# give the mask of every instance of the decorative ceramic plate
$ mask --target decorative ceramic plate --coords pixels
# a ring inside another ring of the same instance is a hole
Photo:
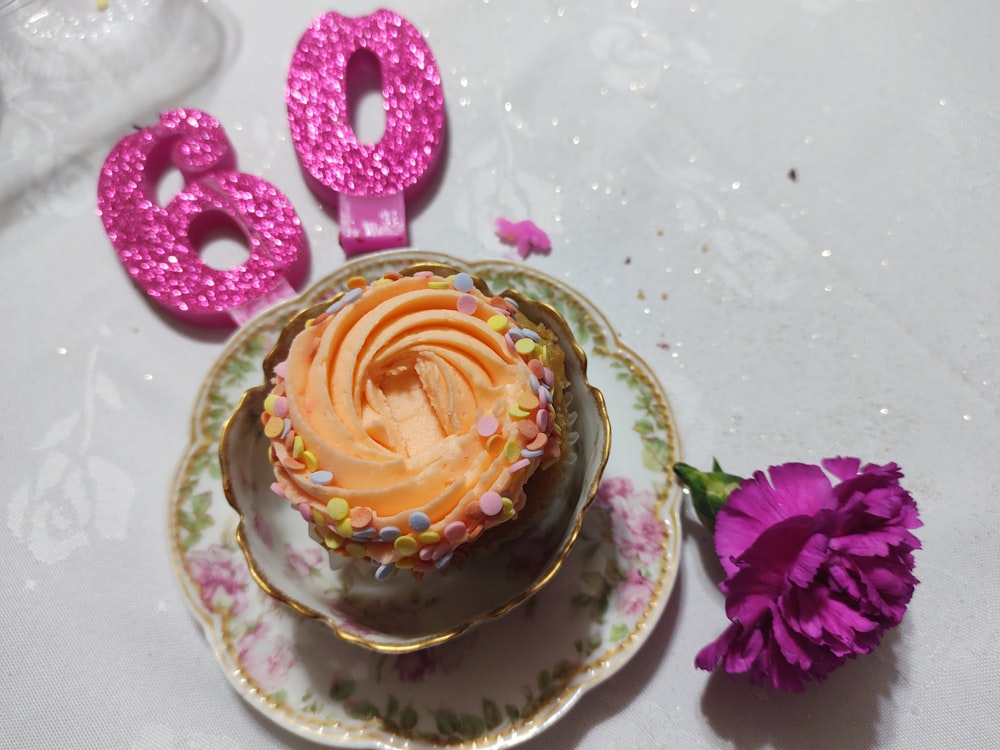
[[[261,362],[294,310],[342,289],[351,276],[374,276],[420,261],[454,263],[454,258],[410,250],[372,255],[349,263],[308,290],[303,296],[263,313],[237,332],[207,377],[194,407],[192,445],[182,460],[172,489],[169,513],[171,544],[177,577],[230,682],[250,704],[288,731],[324,744],[360,748],[501,748],[522,742],[561,718],[585,691],[608,678],[636,654],[665,608],[679,565],[679,491],[669,468],[679,457],[679,444],[666,396],[647,366],[618,340],[599,310],[560,282],[522,265],[501,261],[463,263],[496,291],[511,287],[552,306],[564,316],[588,357],[588,380],[604,392],[613,433],[611,453],[596,500],[586,514],[577,542],[557,575],[538,594],[502,618],[439,646],[399,655],[373,652],[340,640],[325,624],[301,616],[255,586],[236,540],[237,516],[224,497],[218,461],[218,441],[222,425],[247,389],[261,382]],[[328,568],[324,552],[274,539],[276,546],[286,544],[287,574],[304,578],[323,575]],[[537,562],[511,555],[506,564],[530,566]]]

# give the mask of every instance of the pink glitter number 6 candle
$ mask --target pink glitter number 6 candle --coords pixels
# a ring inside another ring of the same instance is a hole
[[[316,18],[301,38],[292,57],[286,91],[289,122],[294,145],[311,189],[326,203],[338,205],[342,247],[348,256],[385,248],[404,246],[407,242],[404,191],[411,193],[421,188],[439,156],[445,122],[443,93],[440,74],[430,49],[417,29],[398,14],[383,9],[359,18],[350,18],[331,12]],[[350,123],[347,84],[348,65],[354,53],[365,49],[378,59],[386,120],[383,137],[375,144],[360,143]]]
[[[218,120],[199,110],[179,109],[161,114],[159,124],[137,130],[120,140],[106,158],[98,183],[98,210],[109,237],[130,275],[161,307],[189,322],[204,325],[242,324],[257,311],[294,292],[290,285],[300,282],[308,266],[307,242],[299,218],[283,193],[262,178],[235,171],[235,154]],[[235,224],[250,248],[249,258],[241,265],[223,271],[212,267],[201,260],[197,240],[218,227]],[[157,204],[156,194],[157,180],[171,164],[181,171],[186,185],[165,207]]]

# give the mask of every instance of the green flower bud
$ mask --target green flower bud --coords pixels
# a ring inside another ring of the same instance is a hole
[[[741,477],[724,472],[721,468],[717,460],[713,460],[712,472],[704,472],[684,463],[676,463],[673,467],[674,473],[685,487],[689,490],[694,508],[699,518],[709,531],[714,533],[716,514],[727,501],[729,494],[737,488],[743,480]]]

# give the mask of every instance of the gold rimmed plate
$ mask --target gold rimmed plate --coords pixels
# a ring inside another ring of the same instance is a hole
[[[484,539],[477,540],[477,549],[491,543],[492,549],[444,575],[431,574],[417,580],[407,573],[396,574],[388,581],[374,581],[372,567],[334,554],[332,569],[301,576],[301,566],[289,565],[289,555],[297,559],[316,559],[317,544],[307,536],[307,526],[298,512],[269,488],[273,478],[266,439],[260,425],[263,401],[271,386],[265,382],[248,391],[221,432],[220,453],[223,487],[228,501],[241,517],[236,536],[254,579],[266,592],[302,615],[322,621],[344,640],[386,653],[402,653],[441,644],[486,621],[500,617],[541,589],[555,575],[578,536],[584,512],[594,498],[610,449],[610,430],[604,398],[586,379],[586,354],[576,343],[571,329],[554,308],[511,292],[522,312],[554,333],[565,354],[568,400],[572,414],[570,451],[558,485],[522,534],[501,544]],[[264,372],[270,372],[276,362],[284,360],[293,337],[329,304],[327,300],[302,310],[310,301],[308,292],[305,300],[292,300],[276,310],[297,313],[264,363]],[[396,268],[405,275],[423,269],[447,276],[465,269],[452,259],[448,265],[422,263],[411,268]]]
[[[647,366],[616,338],[610,325],[592,304],[558,281],[522,265],[501,261],[460,263],[498,290],[513,288],[560,311],[587,356],[588,379],[603,392],[615,439],[596,499],[583,518],[576,543],[551,581],[525,604],[443,645],[400,654],[379,653],[345,642],[324,625],[280,603],[256,586],[236,538],[239,516],[225,501],[217,455],[221,427],[246,390],[260,383],[260,364],[289,317],[287,311],[269,310],[237,332],[205,380],[194,409],[192,442],[178,469],[169,507],[171,546],[178,579],[232,686],[268,719],[297,734],[325,744],[360,748],[508,748],[540,732],[566,713],[583,692],[608,678],[637,653],[666,606],[679,564],[679,492],[669,468],[680,456],[676,432],[666,396]],[[456,263],[453,259],[427,252],[400,251],[369,256],[348,264],[306,292],[307,299],[321,299],[341,290],[351,275],[373,276],[418,262]],[[257,523],[270,540],[285,575],[303,579],[325,576],[329,570],[324,552],[296,531],[294,542]],[[528,546],[505,560],[513,572],[539,565]],[[423,603],[397,607],[393,617],[420,616]]]

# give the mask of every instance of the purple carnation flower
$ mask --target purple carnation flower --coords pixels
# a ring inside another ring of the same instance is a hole
[[[733,624],[697,655],[696,666],[709,671],[721,666],[728,673],[748,673],[753,681],[786,690],[802,690],[806,681],[820,681],[849,658],[871,652],[879,643],[884,631],[899,624],[916,584],[912,551],[920,548],[920,542],[909,530],[921,526],[915,501],[898,482],[903,475],[895,463],[862,466],[857,458],[824,459],[822,467],[840,482],[834,485],[819,466],[791,463],[769,468],[770,478],[760,471],[733,490],[715,518],[715,550],[728,577],[719,586],[726,595],[726,614]]]

